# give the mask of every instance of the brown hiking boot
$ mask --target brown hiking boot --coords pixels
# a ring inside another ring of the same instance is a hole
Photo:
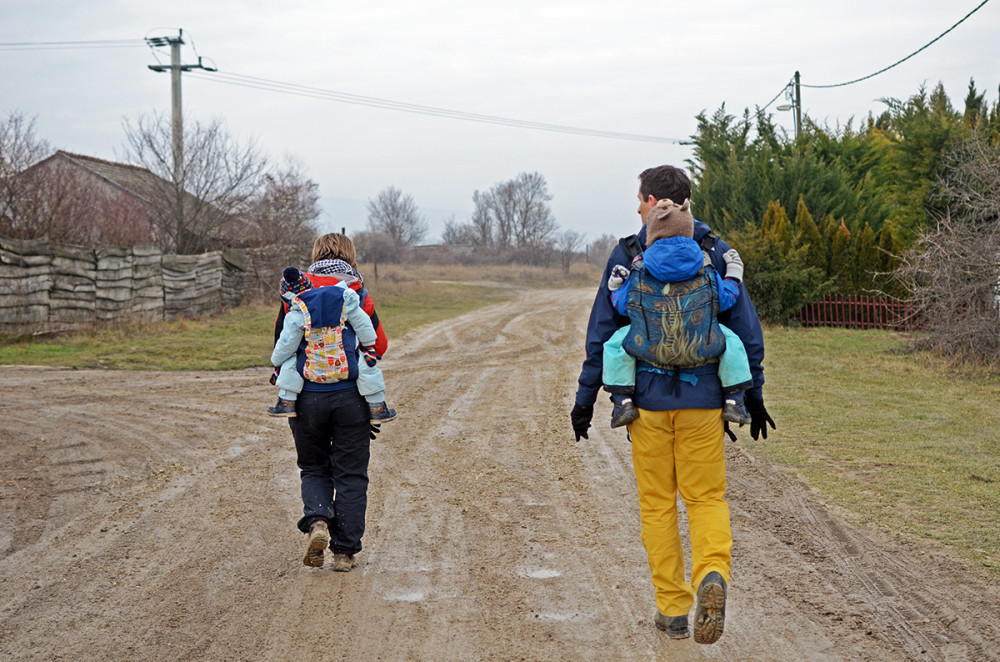
[[[694,614],[694,639],[697,644],[713,644],[722,636],[724,627],[727,584],[720,573],[712,571],[704,578],[697,591],[697,602]]]
[[[315,520],[310,526],[306,551],[303,560],[303,564],[307,566],[321,568],[324,563],[324,552],[330,542],[330,537],[327,523],[322,520]]]
[[[354,555],[336,553],[334,554],[333,567],[334,571],[341,572],[348,572],[357,565],[357,561]]]

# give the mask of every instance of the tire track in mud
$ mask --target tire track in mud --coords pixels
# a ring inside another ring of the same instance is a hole
[[[770,531],[774,544],[783,546],[799,560],[795,564],[809,568],[809,579],[794,576],[793,580],[814,586],[805,592],[801,603],[825,618],[850,624],[855,632],[884,641],[904,660],[979,660],[1000,659],[1000,612],[989,608],[970,608],[962,599],[974,594],[974,603],[997,605],[1000,594],[992,587],[974,580],[967,590],[962,590],[972,575],[962,578],[961,571],[972,572],[943,551],[914,543],[908,545],[875,531],[863,531],[837,518],[805,489],[780,492],[771,485],[761,494],[761,482],[748,480],[755,470],[731,472],[730,484],[749,498],[735,501],[734,514],[758,519]],[[767,474],[778,476],[784,472],[768,467],[763,460],[752,460],[753,465],[764,465]],[[779,480],[796,480],[787,475]],[[753,458],[744,452],[743,458]]]

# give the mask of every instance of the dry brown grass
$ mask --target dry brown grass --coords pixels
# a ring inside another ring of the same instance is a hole
[[[375,265],[363,263],[357,266],[365,279],[366,286],[374,293],[400,293],[422,283],[429,284],[443,283],[489,285],[520,288],[527,287],[596,287],[604,268],[604,264],[574,263],[567,274],[557,267],[533,267],[518,265],[460,265],[456,264],[440,265],[424,263],[418,264],[379,264],[376,272]]]

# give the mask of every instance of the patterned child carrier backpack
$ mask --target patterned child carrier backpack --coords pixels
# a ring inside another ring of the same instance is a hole
[[[691,368],[704,365],[722,354],[725,349],[725,340],[717,320],[719,301],[715,271],[706,252],[703,266],[691,280],[669,283],[653,278],[638,259],[631,272],[627,308],[632,330],[622,343],[625,351],[640,360],[663,369]]]
[[[352,328],[346,324],[346,319],[342,288],[331,286],[308,290],[293,298],[290,303],[301,311],[304,317],[304,334],[297,361],[297,367],[303,378],[315,383],[326,384],[356,377],[356,361],[350,362],[344,346],[355,347],[357,341]],[[353,363],[354,374],[350,371]]]

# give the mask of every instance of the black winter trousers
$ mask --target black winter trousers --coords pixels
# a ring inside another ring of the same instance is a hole
[[[355,387],[342,390],[318,392],[302,391],[297,400],[297,416],[289,419],[297,453],[297,463],[300,470],[301,488],[304,515],[298,522],[298,528],[305,533],[313,521],[320,519],[328,523],[331,534],[330,546],[334,553],[355,554],[362,549],[361,541],[365,528],[370,450],[369,427],[369,407]]]

